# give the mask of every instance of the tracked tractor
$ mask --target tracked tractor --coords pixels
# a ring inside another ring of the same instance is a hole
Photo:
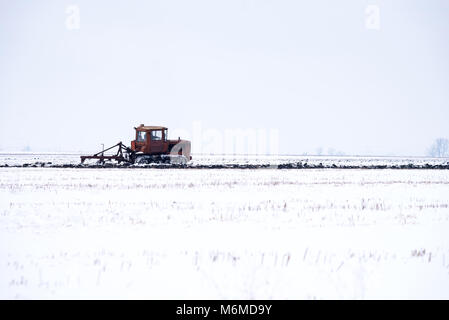
[[[106,160],[114,160],[120,163],[125,162],[133,164],[167,163],[176,164],[186,164],[191,159],[191,145],[190,141],[181,139],[173,140],[168,140],[168,128],[160,126],[146,126],[143,124],[134,128],[136,132],[135,140],[131,140],[131,147],[127,147],[121,142],[111,147],[90,156],[81,156],[81,164],[87,159],[96,159],[101,163],[105,163]],[[118,148],[115,155],[105,155],[106,152],[115,148]]]

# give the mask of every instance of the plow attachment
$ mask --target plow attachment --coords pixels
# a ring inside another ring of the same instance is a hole
[[[127,147],[121,142],[120,142],[115,145],[102,151],[90,156],[80,156],[81,160],[81,164],[82,162],[83,164],[86,159],[96,159],[103,163],[107,160],[116,160],[118,163],[123,162],[133,162],[133,161],[130,157],[134,152],[128,147]],[[108,151],[114,148],[117,147],[118,149],[115,155],[107,155],[109,156],[104,155],[104,152]]]

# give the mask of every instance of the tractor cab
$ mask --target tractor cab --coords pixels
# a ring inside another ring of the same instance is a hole
[[[156,154],[167,153],[168,151],[169,144],[167,140],[167,128],[158,126],[144,126],[143,124],[135,128],[136,132],[136,139],[131,142],[131,149],[136,152],[141,152],[145,154]]]

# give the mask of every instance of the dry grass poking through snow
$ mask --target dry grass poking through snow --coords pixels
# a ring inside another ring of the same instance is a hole
[[[223,298],[227,299],[256,298],[449,298],[449,171],[427,170],[305,170],[96,170],[0,168],[0,298]]]

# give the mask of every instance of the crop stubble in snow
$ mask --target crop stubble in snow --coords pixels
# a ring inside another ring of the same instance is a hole
[[[249,299],[282,298],[292,299],[325,298],[449,298],[449,170],[384,170],[378,171],[356,170],[189,170],[151,169],[119,170],[97,169],[88,170],[39,168],[0,168],[0,298],[200,298]]]

